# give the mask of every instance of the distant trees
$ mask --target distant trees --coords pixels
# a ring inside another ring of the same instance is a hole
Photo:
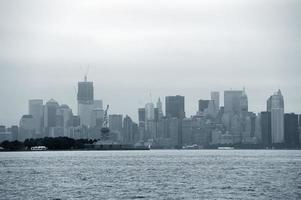
[[[65,137],[58,137],[54,138],[46,137],[44,138],[40,138],[32,139],[34,138],[27,139],[23,142],[15,141],[9,142],[11,141],[3,141],[0,145],[2,147],[6,150],[14,151],[15,150],[22,150],[29,149],[34,146],[46,146],[48,149],[53,150],[63,150],[78,149],[82,149],[84,146],[84,144],[91,144],[95,142],[96,142],[96,140],[88,139],[78,139],[76,140],[71,138]]]
[[[0,146],[4,148],[6,150],[14,151],[18,150],[22,150],[24,149],[24,145],[23,143],[16,140],[14,141],[10,141],[12,142],[5,140],[7,141],[3,141]]]

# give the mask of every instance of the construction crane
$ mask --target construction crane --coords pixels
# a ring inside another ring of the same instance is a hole
[[[109,106],[108,104],[104,113],[104,117],[103,126],[101,129],[101,136],[102,140],[108,140],[109,138],[109,133],[110,131],[108,125],[108,112]]]

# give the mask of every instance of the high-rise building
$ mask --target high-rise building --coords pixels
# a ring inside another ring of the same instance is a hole
[[[271,126],[272,138],[272,142],[273,144],[277,144],[284,143],[284,102],[283,97],[280,90],[279,90],[275,93],[268,99],[267,104],[267,110],[271,112]]]
[[[71,108],[70,109],[68,105],[62,104],[64,105],[59,106],[56,111],[56,127],[58,127],[62,128],[62,135],[65,136],[69,136],[69,127],[72,127],[73,123],[73,114]]]
[[[138,111],[138,121],[141,122],[145,122],[145,108],[139,108]]]
[[[113,115],[109,115],[109,127],[111,132],[115,134],[116,134],[117,140],[122,140],[122,134],[123,126],[122,128],[123,119],[123,115],[119,114],[111,114]]]
[[[167,96],[165,97],[165,101],[166,117],[176,118],[181,119],[185,118],[185,101],[184,96],[176,95],[178,96]]]
[[[247,95],[245,91],[245,89],[244,87],[240,102],[241,111],[243,114],[247,114],[248,112],[248,99]]]
[[[271,146],[272,141],[271,130],[271,112],[267,112],[269,111],[265,112],[261,112],[260,118],[261,120],[261,141],[265,148]]]
[[[163,114],[162,103],[159,97],[158,99],[157,103],[156,107],[157,105],[158,114],[158,118],[159,120],[163,118],[161,117],[165,116]]]
[[[138,132],[138,128],[137,124],[133,122],[131,118],[128,116],[126,116],[123,121],[123,134],[124,132],[123,138],[123,142],[129,144],[134,144],[139,139]]]
[[[299,140],[298,123],[298,115],[294,114],[295,113],[291,113],[289,114],[285,114],[284,117],[284,134],[285,144],[289,147],[296,147],[298,144],[299,146]]]
[[[242,109],[241,108],[241,100],[243,95],[243,91],[239,90],[227,90],[229,91],[224,91],[224,112],[227,113],[236,114],[240,114]]]
[[[220,106],[220,96],[218,91],[212,91],[211,94],[211,100],[213,100],[215,108],[215,109],[218,113]]]
[[[85,78],[83,82],[78,82],[78,92],[77,96],[78,104],[78,114],[80,117],[80,121],[81,125],[88,127],[92,126],[91,125],[92,112],[94,104],[94,93],[93,82],[89,82],[88,83],[87,78],[85,75]],[[98,104],[97,102],[96,105]]]
[[[23,141],[28,138],[33,138],[35,135],[35,124],[34,119],[32,115],[23,115],[20,121],[19,127],[20,127],[19,131],[18,140]]]
[[[154,104],[152,103],[147,103],[145,106],[145,120],[147,121],[156,119],[155,118]]]
[[[56,113],[57,109],[59,106],[58,102],[53,99],[50,99],[46,104],[44,107],[44,123],[45,133],[47,137],[49,134],[49,129],[56,126]]]
[[[143,141],[145,138],[145,108],[139,108],[138,111],[138,118],[139,134],[139,140]]]
[[[209,100],[204,100],[200,99],[198,102],[198,108],[199,112],[203,112],[207,109],[209,104]]]
[[[33,100],[29,100],[29,115],[32,115],[33,117],[35,129],[36,134],[41,134],[43,129],[42,130],[43,126],[43,100],[41,99],[31,99]]]

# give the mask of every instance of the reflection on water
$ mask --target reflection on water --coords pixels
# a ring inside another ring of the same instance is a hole
[[[57,152],[0,152],[0,199],[275,199],[301,199],[301,151],[277,150],[231,150],[227,151],[217,150],[152,150],[150,151],[65,151]]]

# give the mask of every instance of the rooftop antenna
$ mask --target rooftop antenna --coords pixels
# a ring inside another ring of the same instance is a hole
[[[88,67],[87,66],[86,71],[84,77],[84,81],[87,82],[87,77],[89,70],[89,64]]]

